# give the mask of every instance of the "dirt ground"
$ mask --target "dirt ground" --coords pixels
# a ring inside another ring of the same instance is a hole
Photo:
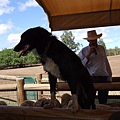
[[[43,66],[37,66],[35,67],[27,67],[23,68],[11,69],[4,70],[0,70],[0,75],[4,75],[17,76],[33,76],[34,78],[35,74],[39,73],[43,74],[41,73],[45,73],[44,69],[43,71]]]
[[[43,69],[43,66],[35,66],[37,67],[32,67],[22,68],[12,69],[4,70],[0,70],[0,75],[4,75],[19,76],[35,76],[35,74],[40,73],[45,73]],[[113,76],[115,76],[120,77],[120,55],[115,55],[117,56],[108,56],[108,59],[112,70]]]
[[[108,60],[110,64],[112,70],[113,76],[114,77],[120,77],[120,55],[115,55],[117,56],[108,56]]]
[[[40,66],[32,67],[20,68],[14,69],[0,70],[0,75],[4,75],[15,76],[30,76],[35,77],[35,73],[36,74],[40,73],[43,74],[46,72],[43,70],[43,66],[42,65]],[[16,106],[17,104],[16,99],[17,101],[16,91],[7,91],[5,92],[0,92],[0,100],[4,100],[8,105],[14,105]],[[113,75],[114,76],[120,77],[120,55],[116,56],[112,56],[108,57],[108,59],[110,63],[112,69]],[[4,81],[6,80],[1,80],[0,84],[7,84],[5,83],[9,84],[7,83],[12,84],[16,82],[14,81],[10,81],[8,80]],[[62,92],[58,91],[56,96],[57,96],[58,99],[60,95],[61,97],[61,93]],[[45,95],[47,94],[48,96],[48,92],[46,93],[42,93]],[[113,90],[112,93],[109,94],[116,94],[118,93],[113,93]],[[65,92],[66,94],[66,91]],[[63,92],[62,93],[63,95]]]

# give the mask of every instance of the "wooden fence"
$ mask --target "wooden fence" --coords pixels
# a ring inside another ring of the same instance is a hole
[[[19,106],[25,99],[26,101],[26,96],[25,92],[28,91],[38,91],[38,99],[40,99],[43,91],[49,91],[50,89],[50,87],[46,78],[43,79],[42,76],[42,74],[36,74],[35,78],[36,78],[37,83],[35,84],[25,84],[24,82],[24,78],[20,78],[13,76],[8,76],[0,75],[0,79],[5,79],[16,80],[16,83],[14,84],[4,84],[0,85],[0,91],[17,91],[17,101]],[[96,90],[103,90],[116,91],[120,91],[120,82],[117,81],[120,81],[120,77],[113,77],[113,81],[115,82],[109,83],[94,83],[94,86]],[[60,82],[60,80],[57,84],[57,91],[69,91],[69,87],[67,83],[63,82]]]
[[[71,119],[80,120],[108,120],[109,117],[114,113],[120,111],[120,109],[114,110],[81,110],[77,113],[76,114],[72,114],[69,110],[63,109],[46,109],[34,107],[30,107],[14,106],[0,106],[0,120],[4,120],[8,119],[13,120],[51,120],[73,120]],[[38,91],[38,97],[40,98],[42,91],[49,91],[50,89],[49,83],[48,85],[45,80],[44,78],[44,82],[42,82],[43,79],[41,74],[37,74],[36,77],[37,84],[24,84],[24,78],[19,78],[12,76],[1,76],[0,74],[0,78],[5,79],[17,80],[15,84],[5,84],[0,85],[0,91],[17,91],[17,97],[18,105],[20,105],[25,99],[26,101],[26,96],[25,92],[28,91]],[[113,77],[113,81],[115,81],[116,82],[108,83],[95,83],[94,85],[96,90],[102,89],[100,90],[102,90],[106,89],[112,91],[120,91],[120,77]],[[58,82],[57,85],[57,90],[60,91],[68,91],[69,89],[69,87],[67,83],[62,82]]]

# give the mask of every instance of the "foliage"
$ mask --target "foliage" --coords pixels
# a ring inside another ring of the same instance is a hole
[[[103,46],[106,51],[106,46],[103,40],[103,39],[100,38],[98,41],[98,44]]]
[[[75,38],[72,33],[73,32],[69,31],[65,30],[61,36],[60,36],[63,43],[73,51],[76,52],[80,49],[79,48],[80,44],[79,43],[75,43],[74,38],[75,40]]]
[[[120,47],[119,49],[116,45],[114,49],[107,49],[105,44],[103,40],[103,39],[100,38],[98,42],[98,44],[103,46],[105,49],[107,56],[120,55]]]
[[[33,55],[33,53],[29,53],[27,56],[23,56],[19,58],[18,57],[20,53],[14,52],[13,49],[5,49],[1,51],[0,52],[0,68],[9,67],[9,66],[16,67],[24,67],[24,66],[29,64],[33,64],[36,63],[34,64],[40,63],[40,58]],[[79,50],[80,43],[79,45],[79,43],[75,43],[74,41],[75,37],[73,35],[71,31],[64,31],[63,36],[62,34],[61,38],[63,42],[64,43],[71,49],[75,52],[78,50]],[[100,39],[98,42],[98,44],[103,46],[105,48],[107,56],[120,55],[120,47],[119,49],[116,45],[114,49],[106,49],[106,46],[103,40],[104,39]]]
[[[20,53],[14,52],[13,49],[5,49],[1,51],[0,52],[0,67],[13,66],[22,67],[26,64],[37,63],[39,63],[40,59],[39,57],[35,57],[32,53],[30,53],[26,56],[18,58],[18,57]]]
[[[108,57],[109,56],[120,55],[120,48],[116,47],[113,49],[108,49],[106,53]]]

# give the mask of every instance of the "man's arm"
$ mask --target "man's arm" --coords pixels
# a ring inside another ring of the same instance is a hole
[[[92,46],[89,51],[88,53],[83,53],[84,51],[84,49],[81,50],[79,54],[79,56],[84,66],[88,64],[89,63],[89,59],[92,53],[94,53],[95,47],[96,46]],[[86,54],[88,55],[85,55]]]

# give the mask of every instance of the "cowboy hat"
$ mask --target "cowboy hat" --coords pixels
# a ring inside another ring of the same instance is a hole
[[[83,38],[83,39],[90,40],[95,40],[101,37],[102,36],[102,32],[101,34],[97,34],[96,31],[97,30],[91,30],[93,31],[88,31],[87,34],[88,37],[87,38]]]

